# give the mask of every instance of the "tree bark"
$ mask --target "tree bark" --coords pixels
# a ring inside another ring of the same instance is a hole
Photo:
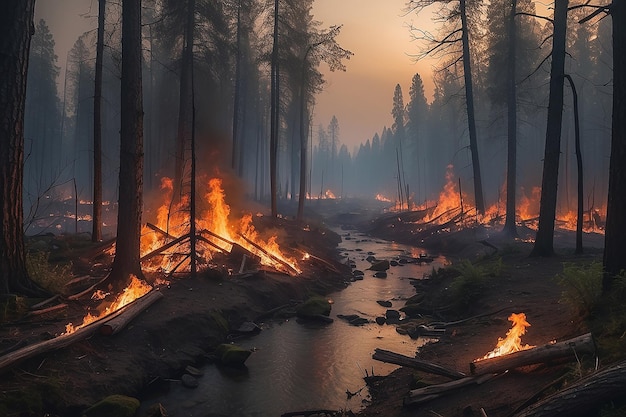
[[[23,221],[24,119],[29,49],[34,28],[33,24],[34,14],[34,0],[4,0],[0,5],[0,190],[1,217],[0,228],[0,295],[14,292],[29,295],[39,295],[43,292],[29,279],[26,264]]]
[[[574,359],[579,355],[583,353],[591,353],[595,352],[595,345],[590,333],[578,337],[553,344],[548,344],[488,359],[481,360],[470,363],[469,367],[472,374],[477,375],[503,372],[507,370],[529,365],[549,362],[558,359],[569,358]]]
[[[518,413],[513,417],[557,417],[584,416],[595,415],[601,406],[615,400],[623,400],[626,389],[626,360],[615,365],[584,378],[551,396]]]
[[[94,171],[92,229],[92,242],[98,242],[102,240],[102,124],[101,120],[102,114],[101,108],[102,100],[103,57],[104,47],[104,32],[106,5],[106,0],[99,0],[98,25],[95,71],[94,106],[94,122],[93,129]]]
[[[623,163],[626,159],[626,4],[622,1],[614,1],[610,7],[613,23],[613,101],[612,134],[609,174],[609,184],[604,254],[603,259],[604,270],[602,286],[605,294],[610,292],[614,278],[626,269],[626,259],[623,248],[623,240],[626,233],[626,185],[626,168]]]
[[[474,189],[475,201],[477,212],[481,214],[485,212],[485,207],[480,166],[479,157],[473,94],[473,84],[471,68],[471,64],[469,40],[469,30],[467,21],[466,0],[460,0],[460,9],[462,29],[462,38],[463,60],[464,76],[468,122],[471,155],[474,180]]]
[[[279,76],[278,53],[278,35],[279,25],[278,21],[279,15],[279,0],[274,0],[274,22],[273,45],[271,64],[271,106],[270,148],[270,183],[271,213],[272,217],[278,217],[277,202],[277,151],[278,151],[279,107],[280,100],[279,95]]]
[[[568,0],[555,0],[554,25],[549,99],[547,125],[540,206],[539,223],[534,246],[531,255],[536,256],[552,256],[554,252],[553,244],[557,198],[558,178],[562,121],[564,72]]]
[[[142,97],[141,0],[122,0],[122,56],[120,158],[118,219],[117,231],[116,252],[111,271],[111,281],[118,291],[127,283],[131,273],[143,279],[140,261],[140,249],[143,179],[143,108]]]
[[[516,177],[517,155],[517,105],[516,101],[517,97],[516,84],[516,57],[517,33],[515,20],[517,0],[512,0],[508,24],[508,40],[507,87],[507,118],[508,122],[507,143],[507,162],[506,195],[507,199],[506,204],[506,217],[503,232],[510,237],[517,237],[516,222]]]
[[[568,74],[564,75],[568,81],[572,90],[573,100],[573,106],[575,126],[575,143],[577,166],[577,213],[576,236],[576,245],[575,254],[583,254],[582,236],[583,228],[583,201],[584,197],[583,178],[583,168],[580,138],[580,122],[579,117],[578,94],[572,77]]]

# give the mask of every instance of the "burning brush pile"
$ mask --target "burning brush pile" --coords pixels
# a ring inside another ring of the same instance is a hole
[[[504,187],[500,194],[504,196],[496,203],[486,209],[484,214],[478,213],[469,196],[460,188],[460,182],[455,181],[453,166],[449,164],[446,175],[446,182],[437,200],[429,201],[417,206],[414,202],[402,205],[397,202],[388,209],[386,214],[380,217],[372,226],[374,233],[394,233],[409,232],[411,240],[422,241],[431,237],[456,231],[471,227],[479,224],[485,227],[501,227],[504,223],[505,217],[506,191]],[[528,194],[524,189],[518,200],[516,212],[516,224],[532,232],[536,231],[538,227],[539,205],[541,191],[540,187],[534,187]],[[583,230],[588,233],[604,233],[604,216],[605,210],[591,207],[584,213]],[[557,214],[556,225],[560,230],[576,231],[577,216],[575,210],[562,210]],[[381,201],[393,202],[388,198],[378,193],[376,199]]]
[[[243,272],[247,262],[252,263],[258,262],[262,265],[293,276],[302,273],[296,260],[283,252],[278,244],[276,234],[263,239],[253,224],[253,215],[249,213],[242,215],[238,220],[231,220],[231,209],[227,202],[221,178],[211,178],[207,183],[207,189],[203,196],[202,207],[196,219],[196,234],[191,236],[189,201],[188,197],[184,197],[174,204],[172,179],[162,179],[163,202],[156,212],[156,223],[147,223],[142,232],[141,248],[142,252],[142,267],[148,271],[155,271],[171,274],[178,271],[189,271],[192,262],[191,245],[193,239],[199,267],[212,267],[217,266],[215,262],[217,254],[236,256],[240,257],[239,273]]]

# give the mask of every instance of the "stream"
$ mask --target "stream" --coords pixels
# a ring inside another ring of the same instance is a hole
[[[419,338],[415,340],[397,333],[393,325],[378,325],[374,321],[377,316],[384,316],[387,308],[377,304],[377,300],[392,301],[392,309],[400,309],[407,298],[415,294],[411,279],[421,279],[433,269],[446,262],[440,256],[431,264],[408,263],[390,267],[387,278],[376,278],[366,258],[371,254],[379,260],[392,260],[402,256],[418,258],[423,251],[417,248],[369,237],[358,232],[336,230],[342,237],[340,252],[356,264],[356,268],[365,272],[364,279],[353,282],[347,288],[327,296],[333,301],[331,315],[334,320],[331,324],[298,323],[295,319],[264,324],[259,335],[236,342],[242,347],[255,350],[246,362],[247,372],[231,371],[212,365],[203,367],[204,376],[199,378],[199,388],[189,389],[173,382],[169,391],[164,396],[149,399],[146,404],[160,402],[171,416],[181,417],[238,416],[244,417],[277,416],[287,412],[322,409],[358,411],[365,406],[368,394],[363,377],[367,375],[387,375],[398,367],[371,359],[376,347],[411,356],[428,340]],[[338,314],[349,315],[354,313],[372,322],[359,327],[337,318]],[[348,399],[347,391],[358,394]]]

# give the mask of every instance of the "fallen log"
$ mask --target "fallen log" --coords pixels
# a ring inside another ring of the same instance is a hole
[[[178,244],[183,242],[186,239],[190,239],[190,234],[186,234],[182,236],[152,251],[147,254],[146,254],[140,258],[140,262],[142,262],[155,256],[160,254],[166,250]]]
[[[549,362],[558,359],[565,359],[569,358],[573,360],[579,355],[585,353],[595,353],[595,345],[591,333],[587,334],[553,344],[548,344],[528,349],[497,357],[475,361],[469,364],[471,374],[477,375],[493,373],[497,373],[516,368],[529,365]]]
[[[72,333],[66,334],[62,334],[54,338],[23,347],[0,357],[0,375],[10,367],[22,361],[50,351],[56,350],[70,345],[78,341],[86,338],[92,335],[99,329],[101,325],[123,313],[124,309],[120,309],[83,327],[78,329]],[[133,305],[134,301],[125,307],[126,308]]]
[[[626,389],[626,360],[586,377],[549,397],[544,399],[522,411],[514,415],[514,417],[535,417],[582,416],[593,415],[603,405],[614,400],[623,400]]]
[[[447,377],[453,379],[460,379],[466,377],[466,374],[455,370],[449,369],[437,364],[415,358],[412,358],[404,355],[381,349],[376,349],[373,355],[373,359],[388,363],[390,363],[423,371]]]
[[[152,290],[129,305],[125,306],[119,315],[107,321],[100,328],[100,333],[104,335],[113,335],[120,332],[129,322],[157,301],[163,298],[162,292],[153,289]]]
[[[410,405],[415,405],[424,403],[440,397],[446,393],[464,387],[472,385],[480,385],[492,379],[498,375],[496,374],[484,374],[486,375],[474,376],[469,376],[453,381],[412,390],[409,393],[404,399],[403,403],[405,406]]]

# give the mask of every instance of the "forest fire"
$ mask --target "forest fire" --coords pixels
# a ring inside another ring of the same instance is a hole
[[[276,234],[264,240],[253,225],[253,214],[244,214],[238,221],[230,221],[231,208],[226,201],[221,178],[212,178],[207,183],[208,189],[204,195],[204,208],[196,220],[196,229],[201,238],[197,242],[198,246],[209,259],[216,252],[230,253],[236,244],[258,257],[262,264],[295,276],[300,273],[296,260],[285,255],[278,244]],[[157,211],[156,227],[143,226],[141,248],[142,256],[188,234],[190,228],[189,199],[185,196],[176,204],[172,205],[173,183],[171,179],[163,178],[161,188],[165,193],[164,201]],[[143,262],[144,269],[170,271],[173,264],[188,269],[191,261],[186,254],[172,254],[172,256],[157,258],[152,262]],[[183,248],[188,253],[190,246],[188,242]]]
[[[525,313],[513,313],[509,316],[508,320],[512,322],[512,326],[507,333],[505,338],[499,338],[496,347],[491,351],[482,357],[475,360],[478,361],[505,355],[518,351],[530,349],[534,347],[527,344],[522,344],[521,337],[526,333],[526,329],[531,325],[526,321],[526,317]]]
[[[486,208],[485,213],[481,215],[477,214],[473,203],[473,199],[460,189],[460,184],[454,179],[454,166],[448,165],[446,175],[446,182],[436,201],[429,201],[419,206],[414,205],[409,209],[413,211],[424,210],[427,214],[418,222],[425,223],[443,224],[453,219],[468,220],[476,221],[481,224],[487,226],[502,225],[506,216],[506,189],[503,185],[498,202]],[[537,230],[541,195],[541,188],[536,186],[528,191],[522,187],[521,194],[518,199],[516,210],[516,220],[518,224],[523,225],[533,230]],[[583,231],[587,232],[604,233],[603,226],[603,219],[606,208],[591,208],[583,212]],[[556,219],[556,227],[563,230],[576,231],[577,215],[575,210],[562,210],[557,210]],[[402,206],[397,202],[388,211],[403,211]],[[380,201],[385,201],[379,193],[375,198]],[[464,217],[463,214],[470,215]]]
[[[113,313],[148,293],[153,287],[135,276],[131,275],[130,283],[121,293],[116,296],[112,303],[96,314],[89,313],[83,318],[83,322],[79,325],[75,326],[71,323],[67,323],[65,332],[61,335],[67,335]],[[100,291],[96,291],[92,296],[92,299],[103,299],[109,295]]]

